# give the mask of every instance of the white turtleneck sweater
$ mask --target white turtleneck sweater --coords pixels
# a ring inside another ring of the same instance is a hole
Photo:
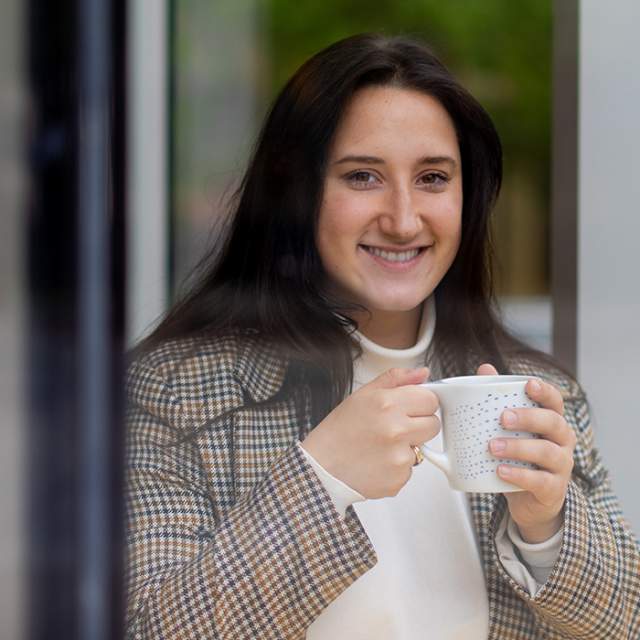
[[[329,473],[300,445],[303,452],[330,495],[339,513],[344,516],[346,508],[352,504],[377,553],[378,563],[335,599],[307,630],[307,640],[416,640],[428,637],[432,640],[486,640],[488,633],[488,611],[487,594],[466,494],[450,489],[445,474],[427,462],[414,468],[410,479],[396,497],[368,500]],[[558,555],[562,538],[562,529],[546,542],[533,545],[523,541],[513,521],[507,515],[498,529],[496,543],[501,561],[508,573],[534,595],[546,579]],[[375,344],[357,331],[355,335],[363,351],[362,356],[354,361],[354,391],[392,367],[414,368],[424,365],[426,352],[435,330],[435,303],[430,297],[425,304],[417,344],[408,349],[388,349]],[[442,450],[442,439],[440,433],[429,444],[437,450]],[[430,363],[431,379],[437,379],[436,363]],[[515,546],[524,562],[517,557]]]

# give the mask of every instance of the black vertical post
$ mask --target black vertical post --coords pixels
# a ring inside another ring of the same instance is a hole
[[[28,60],[31,109],[30,151],[31,191],[28,215],[28,320],[29,502],[28,523],[29,593],[27,637],[31,639],[57,638],[91,640],[122,637],[121,581],[122,385],[124,316],[125,90],[125,1],[89,0],[58,3],[30,0],[27,25]]]
[[[551,255],[552,259],[553,353],[569,370],[575,372],[577,367],[577,325],[578,195],[579,57],[579,0],[554,0],[553,75],[552,185]]]

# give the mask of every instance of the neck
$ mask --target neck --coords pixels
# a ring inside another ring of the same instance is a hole
[[[374,311],[370,315],[358,314],[353,318],[358,324],[358,330],[371,341],[385,348],[398,349],[406,349],[415,345],[417,341],[423,306],[422,304],[412,309],[404,312],[386,311]]]

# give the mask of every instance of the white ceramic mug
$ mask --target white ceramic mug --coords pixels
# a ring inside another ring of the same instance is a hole
[[[505,430],[499,421],[504,409],[540,406],[526,395],[525,386],[530,377],[511,375],[484,376],[477,375],[449,378],[420,385],[429,389],[438,396],[441,413],[443,444],[443,452],[438,452],[423,444],[421,449],[427,459],[445,473],[452,489],[468,492],[489,493],[513,492],[522,490],[497,476],[497,466],[502,463],[536,469],[535,465],[520,461],[497,458],[490,453],[488,446],[490,440],[497,437],[530,438],[539,436],[523,431]]]

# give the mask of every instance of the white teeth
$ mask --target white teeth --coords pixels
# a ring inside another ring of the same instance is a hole
[[[415,258],[419,254],[420,250],[416,249],[410,251],[400,252],[391,252],[374,247],[364,246],[367,251],[386,260],[393,262],[405,262]]]

